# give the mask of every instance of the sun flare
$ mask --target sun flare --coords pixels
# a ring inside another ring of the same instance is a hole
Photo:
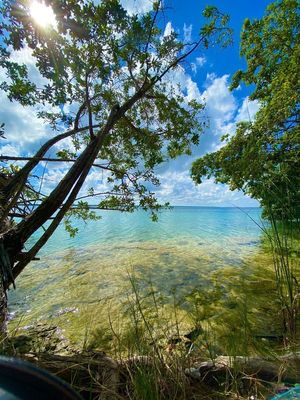
[[[46,28],[52,26],[50,27],[55,27],[56,23],[55,15],[51,7],[47,6],[44,2],[33,1],[30,6],[30,14],[36,23],[42,27]]]

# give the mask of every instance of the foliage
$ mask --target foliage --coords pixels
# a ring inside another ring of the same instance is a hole
[[[250,99],[259,102],[260,108],[253,121],[243,121],[237,124],[236,133],[232,136],[227,135],[223,138],[224,146],[216,152],[206,155],[195,162],[192,167],[192,176],[196,183],[201,183],[203,176],[209,177],[214,176],[216,181],[229,184],[231,190],[240,189],[254,198],[260,201],[266,215],[270,217],[271,213],[279,219],[292,218],[300,217],[300,150],[299,111],[300,95],[299,91],[300,77],[299,63],[300,51],[300,18],[297,0],[282,0],[269,5],[263,18],[252,22],[247,19],[244,24],[241,36],[241,55],[245,57],[247,62],[247,69],[243,71],[237,71],[233,78],[231,89],[237,88],[242,81],[247,85],[253,85],[253,90]]]
[[[214,8],[206,10],[208,24],[201,28],[198,38],[191,44],[182,42],[175,31],[163,36],[158,17],[164,12],[161,1],[153,2],[153,10],[143,15],[129,15],[118,0],[110,0],[102,2],[68,0],[63,2],[52,0],[45,2],[52,8],[56,18],[56,25],[41,26],[30,16],[29,2],[25,1],[5,1],[1,7],[2,14],[1,29],[3,40],[0,45],[0,65],[6,72],[7,80],[0,85],[11,101],[16,101],[25,106],[35,106],[38,115],[51,129],[53,135],[17,173],[10,176],[6,184],[1,187],[0,205],[2,222],[13,215],[17,206],[22,218],[13,231],[6,231],[3,238],[15,277],[45,244],[74,202],[82,210],[76,214],[84,218],[95,217],[80,206],[78,200],[94,196],[98,197],[98,208],[133,211],[137,206],[152,212],[153,219],[160,207],[152,191],[159,183],[154,170],[157,165],[183,154],[190,154],[191,145],[197,144],[202,127],[199,116],[205,105],[194,101],[188,101],[179,86],[169,78],[171,71],[178,69],[183,71],[182,63],[194,50],[207,48],[211,43],[226,43],[231,32],[226,26],[229,19]],[[39,198],[24,204],[19,201],[27,183],[33,179],[33,172],[43,160],[49,163],[63,161],[71,165],[64,177],[49,193],[41,194],[45,175],[51,171],[51,166],[45,166],[42,174],[38,173],[37,193],[41,193]],[[16,257],[29,237],[51,218],[52,221],[43,234],[22,260],[15,266]],[[34,73],[13,58],[13,53],[23,49],[28,50],[35,61]],[[95,172],[95,187],[86,195],[78,196],[90,171]],[[46,158],[46,152],[58,143],[60,148],[55,159]],[[66,225],[72,235],[77,232],[70,225],[68,215]],[[62,141],[70,137],[73,145]],[[103,174],[96,174],[99,169]]]
[[[295,242],[295,232],[299,231],[300,211],[300,116],[299,112],[300,98],[299,86],[300,82],[299,58],[300,54],[300,17],[297,0],[281,0],[270,5],[267,9],[266,15],[260,20],[252,22],[246,19],[242,32],[241,55],[245,57],[247,62],[247,71],[237,71],[233,78],[231,89],[237,88],[240,82],[255,86],[249,99],[260,102],[260,108],[253,121],[238,123],[235,135],[231,137],[227,135],[222,139],[227,143],[219,150],[206,155],[192,165],[192,177],[199,184],[203,176],[214,176],[216,181],[229,184],[231,189],[240,189],[261,202],[265,216],[270,220],[271,232],[268,236],[272,247],[278,297],[281,303],[283,326],[286,343],[290,345],[296,338],[297,324],[299,313],[299,285],[296,275],[299,259],[291,256],[291,242]]]

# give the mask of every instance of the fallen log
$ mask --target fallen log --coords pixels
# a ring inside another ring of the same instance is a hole
[[[299,383],[300,381],[300,352],[296,353],[290,353],[285,355],[272,358],[234,356],[218,356],[215,360],[202,362],[193,366],[193,367],[185,370],[186,375],[194,379],[203,381],[208,384],[212,383],[215,385],[217,381],[221,382],[228,374],[234,377],[241,376],[254,378],[266,382],[284,382],[292,384]]]
[[[94,352],[90,351],[84,353],[69,355],[70,356],[63,355],[45,354],[47,353],[35,354],[31,353],[23,355],[22,358],[33,363],[37,366],[50,372],[71,384],[74,389],[85,399],[100,399],[107,400],[109,399],[116,400],[120,398],[118,394],[119,384],[119,364],[102,352]]]
[[[154,353],[152,357],[144,356],[136,356],[121,360],[114,360],[103,352],[95,351],[76,352],[70,348],[68,342],[62,335],[60,330],[56,327],[48,327],[41,324],[26,330],[26,334],[20,335],[8,340],[4,349],[6,354],[17,356],[51,372],[69,383],[81,394],[84,399],[95,400],[101,398],[101,400],[115,400],[128,398],[132,390],[132,380],[137,372],[142,370],[151,375],[155,371],[166,377],[172,368],[164,359],[163,353],[159,358]],[[184,379],[195,381],[195,385],[202,384],[215,388],[224,388],[224,381],[227,386],[238,381],[242,383],[242,389],[249,394],[253,382],[259,381],[264,384],[270,382],[300,383],[300,352],[271,358],[236,356],[238,357],[220,356],[212,361],[207,361],[196,364],[184,371],[184,366],[177,365]]]

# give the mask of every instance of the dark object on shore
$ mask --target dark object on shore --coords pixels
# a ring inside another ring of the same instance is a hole
[[[182,342],[189,344],[191,344],[195,341],[196,341],[199,336],[203,333],[203,329],[200,327],[196,327],[196,328],[189,332],[180,336],[174,336],[169,339],[168,342],[169,345],[175,345]]]
[[[46,371],[35,366],[30,363],[14,358],[0,357],[0,387],[1,399],[18,400],[52,400],[56,399],[65,400],[81,400],[81,397],[65,382]]]

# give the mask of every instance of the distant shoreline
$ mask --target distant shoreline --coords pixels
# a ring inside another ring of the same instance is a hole
[[[169,207],[174,208],[216,208],[241,209],[261,209],[261,207],[253,206],[241,206],[243,207],[237,206],[211,206],[193,205],[172,205]]]

